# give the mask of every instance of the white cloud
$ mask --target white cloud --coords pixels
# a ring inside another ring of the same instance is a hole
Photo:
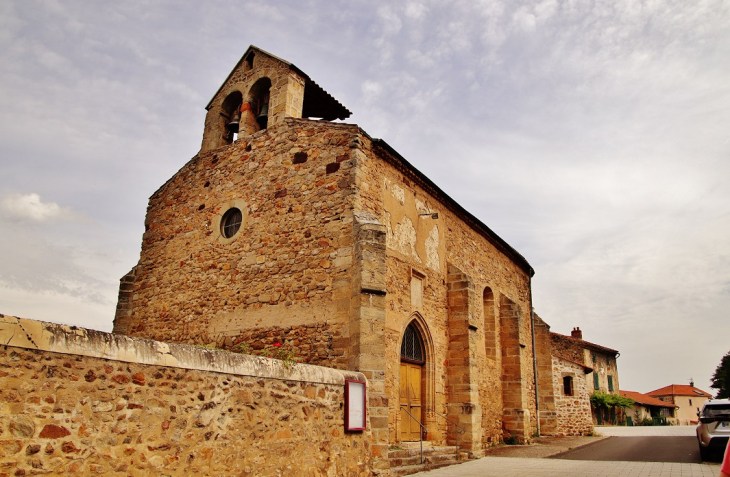
[[[55,219],[70,219],[78,216],[73,211],[68,208],[64,208],[53,202],[43,202],[37,193],[21,194],[15,193],[6,195],[0,202],[0,209],[10,218],[17,220],[29,220],[37,222],[42,222]]]
[[[382,6],[377,9],[378,16],[381,22],[382,32],[383,36],[391,36],[399,33],[403,25],[403,24],[399,16],[393,8],[389,6]]]
[[[529,11],[529,9],[525,7],[522,7],[513,14],[513,21],[518,28],[522,30],[527,32],[531,31],[535,29],[537,23],[535,15]]]

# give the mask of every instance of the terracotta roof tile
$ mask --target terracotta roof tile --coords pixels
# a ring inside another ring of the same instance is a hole
[[[645,394],[652,396],[665,396],[669,395],[690,396],[701,396],[711,398],[712,395],[699,389],[688,385],[672,384],[673,385],[666,386],[647,393]]]
[[[672,408],[676,407],[674,404],[668,403],[647,395],[638,392],[632,391],[628,391],[620,390],[619,392],[621,396],[633,399],[635,401],[640,404],[647,405],[665,407]]]

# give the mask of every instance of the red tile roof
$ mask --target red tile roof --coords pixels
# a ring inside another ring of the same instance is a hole
[[[647,395],[656,397],[661,396],[677,395],[682,396],[701,396],[709,398],[713,397],[708,393],[697,388],[687,385],[674,384],[646,393]]]
[[[621,396],[633,399],[635,401],[640,404],[652,406],[656,406],[672,408],[676,407],[674,404],[668,403],[647,395],[638,392],[632,391],[628,391],[620,390],[619,392]]]

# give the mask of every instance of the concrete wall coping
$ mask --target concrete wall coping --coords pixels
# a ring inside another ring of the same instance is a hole
[[[0,314],[0,345],[64,354],[85,356],[139,364],[205,371],[235,375],[335,385],[344,385],[345,379],[365,380],[365,376],[361,373],[299,363],[288,367],[280,360],[251,355],[241,354],[189,345],[168,343],[87,329],[79,327],[27,319]]]

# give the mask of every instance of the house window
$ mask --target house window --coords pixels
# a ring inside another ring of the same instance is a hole
[[[591,353],[592,356],[592,360],[595,364],[597,361],[597,356],[595,352]]]
[[[608,357],[606,359],[607,366],[610,367],[611,365],[611,359],[612,358]]]
[[[224,238],[231,238],[237,233],[241,226],[242,220],[242,213],[240,209],[233,207],[226,212],[223,216],[221,222],[221,233]]]
[[[689,399],[689,404],[691,407],[692,403],[692,399]]]
[[[613,381],[613,377],[611,376],[609,376],[607,377],[608,381],[608,388],[609,392],[613,392],[614,390]]]
[[[594,381],[594,388],[595,390],[599,390],[600,389],[599,384],[599,377],[597,373],[597,372],[594,371],[593,375]]]
[[[563,376],[563,381],[564,395],[567,396],[573,396],[573,378],[570,376],[565,376],[564,378]]]

